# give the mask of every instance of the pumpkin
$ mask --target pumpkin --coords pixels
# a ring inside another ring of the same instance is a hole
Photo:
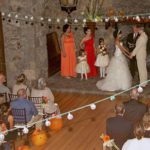
[[[53,118],[49,121],[51,122],[50,129],[54,131],[58,131],[62,128],[63,124],[62,118],[60,118],[56,117],[58,118]]]
[[[30,150],[29,146],[20,146],[16,149],[19,150]]]
[[[32,137],[32,143],[36,146],[41,146],[45,144],[46,144],[47,140],[47,136],[45,132],[41,130],[37,130],[37,129],[33,132]]]

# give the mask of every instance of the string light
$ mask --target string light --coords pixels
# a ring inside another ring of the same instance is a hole
[[[26,16],[25,15],[25,19],[28,19],[30,17]]]
[[[45,19],[42,17],[39,19],[42,21]]]
[[[110,97],[110,100],[113,101],[115,100],[115,96],[114,95]]]
[[[29,130],[27,127],[24,127],[23,129],[23,133],[26,134],[28,134]]]
[[[64,21],[66,24],[68,21],[67,17]]]
[[[119,21],[117,17],[114,17],[115,22],[118,22]]]
[[[95,110],[96,109],[96,105],[94,103],[90,105],[91,110]]]
[[[98,19],[96,18],[93,20],[96,22],[98,22]]]
[[[9,19],[11,16],[10,12],[8,15]]]
[[[48,22],[51,22],[52,21],[51,18],[48,18]]]
[[[72,114],[69,112],[67,116],[68,120],[72,120],[74,118]]]
[[[77,108],[61,114],[54,116],[41,120],[38,121],[30,124],[30,126],[32,126],[36,124],[40,123],[44,121],[52,119],[52,118],[61,117],[65,115],[67,115],[68,120],[72,120],[74,117],[71,113],[81,110],[85,108],[88,108],[90,106],[91,108],[91,105],[93,109],[94,108],[96,107],[96,104],[103,102],[110,99],[110,100],[114,101],[112,100],[115,100],[116,96],[118,96],[135,88],[136,88],[140,87],[139,83],[138,85],[136,85],[128,89],[115,94],[111,96],[107,97],[103,99],[98,100],[91,104],[90,105],[88,104]],[[7,133],[7,132],[16,130],[19,128],[12,128],[14,129],[10,129],[2,133],[6,133]],[[3,141],[4,139],[4,134],[0,133],[0,143],[2,139]],[[142,83],[143,84],[150,82],[150,80],[148,80]],[[25,128],[27,128],[26,126]]]
[[[16,20],[18,17],[17,13],[15,16]]]
[[[74,23],[78,23],[78,20],[76,19],[75,18]]]
[[[109,22],[109,18],[105,18],[105,22]]]
[[[3,12],[0,14],[3,16],[5,16],[5,13]]]
[[[137,17],[135,18],[139,23],[140,21],[141,20],[139,16],[135,16]]]
[[[60,23],[60,19],[58,17],[56,21],[58,23]]]
[[[49,127],[51,124],[51,123],[48,119],[47,121],[46,119],[45,126]]]
[[[34,18],[32,15],[30,19],[33,20]]]
[[[138,90],[139,93],[142,93],[143,91],[143,89],[140,85],[137,90]]]

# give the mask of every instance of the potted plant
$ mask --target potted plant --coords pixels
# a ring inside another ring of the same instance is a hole
[[[103,5],[104,0],[89,0],[88,5],[85,7],[84,16],[85,17],[87,21],[86,23],[87,27],[89,27],[92,31],[93,35],[94,34],[96,25],[96,21],[99,21],[101,19],[102,13],[101,9]]]

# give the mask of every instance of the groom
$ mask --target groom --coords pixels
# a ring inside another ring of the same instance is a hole
[[[147,44],[148,38],[145,32],[144,31],[144,27],[140,25],[136,25],[137,29],[138,32],[140,36],[139,37],[136,42],[136,45],[130,56],[131,59],[136,56],[138,69],[140,81],[141,86],[144,87],[148,84],[147,83],[141,84],[146,81],[147,81],[148,77],[147,72],[146,61],[147,53],[146,55]]]
[[[133,28],[133,32],[131,33],[127,36],[127,40],[126,44],[129,51],[131,53],[134,49],[136,45],[136,42],[139,36],[138,31],[136,25],[134,25]],[[135,75],[138,70],[137,65],[137,61],[135,56],[133,59],[130,59],[130,71],[133,78],[134,80]]]

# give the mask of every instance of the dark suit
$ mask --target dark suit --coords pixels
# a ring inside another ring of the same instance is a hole
[[[127,37],[126,45],[129,50],[130,54],[134,49],[136,44],[136,42],[139,36],[138,33],[135,37],[134,34],[135,33],[130,33]],[[130,61],[130,69],[133,79],[135,75],[135,74],[138,69],[137,68],[137,64],[136,57],[133,57]]]
[[[140,121],[142,120],[140,119],[142,119],[144,115],[147,110],[147,106],[146,105],[142,103],[137,101],[138,100],[131,100],[129,101],[124,103],[125,108],[125,112],[124,117],[128,120],[134,124],[135,124]]]
[[[123,117],[118,115],[118,116],[107,119],[106,124],[106,131],[107,135],[109,135],[111,139],[114,139],[117,146],[121,149],[123,145],[128,139],[133,138],[133,128],[132,123],[128,121]]]

